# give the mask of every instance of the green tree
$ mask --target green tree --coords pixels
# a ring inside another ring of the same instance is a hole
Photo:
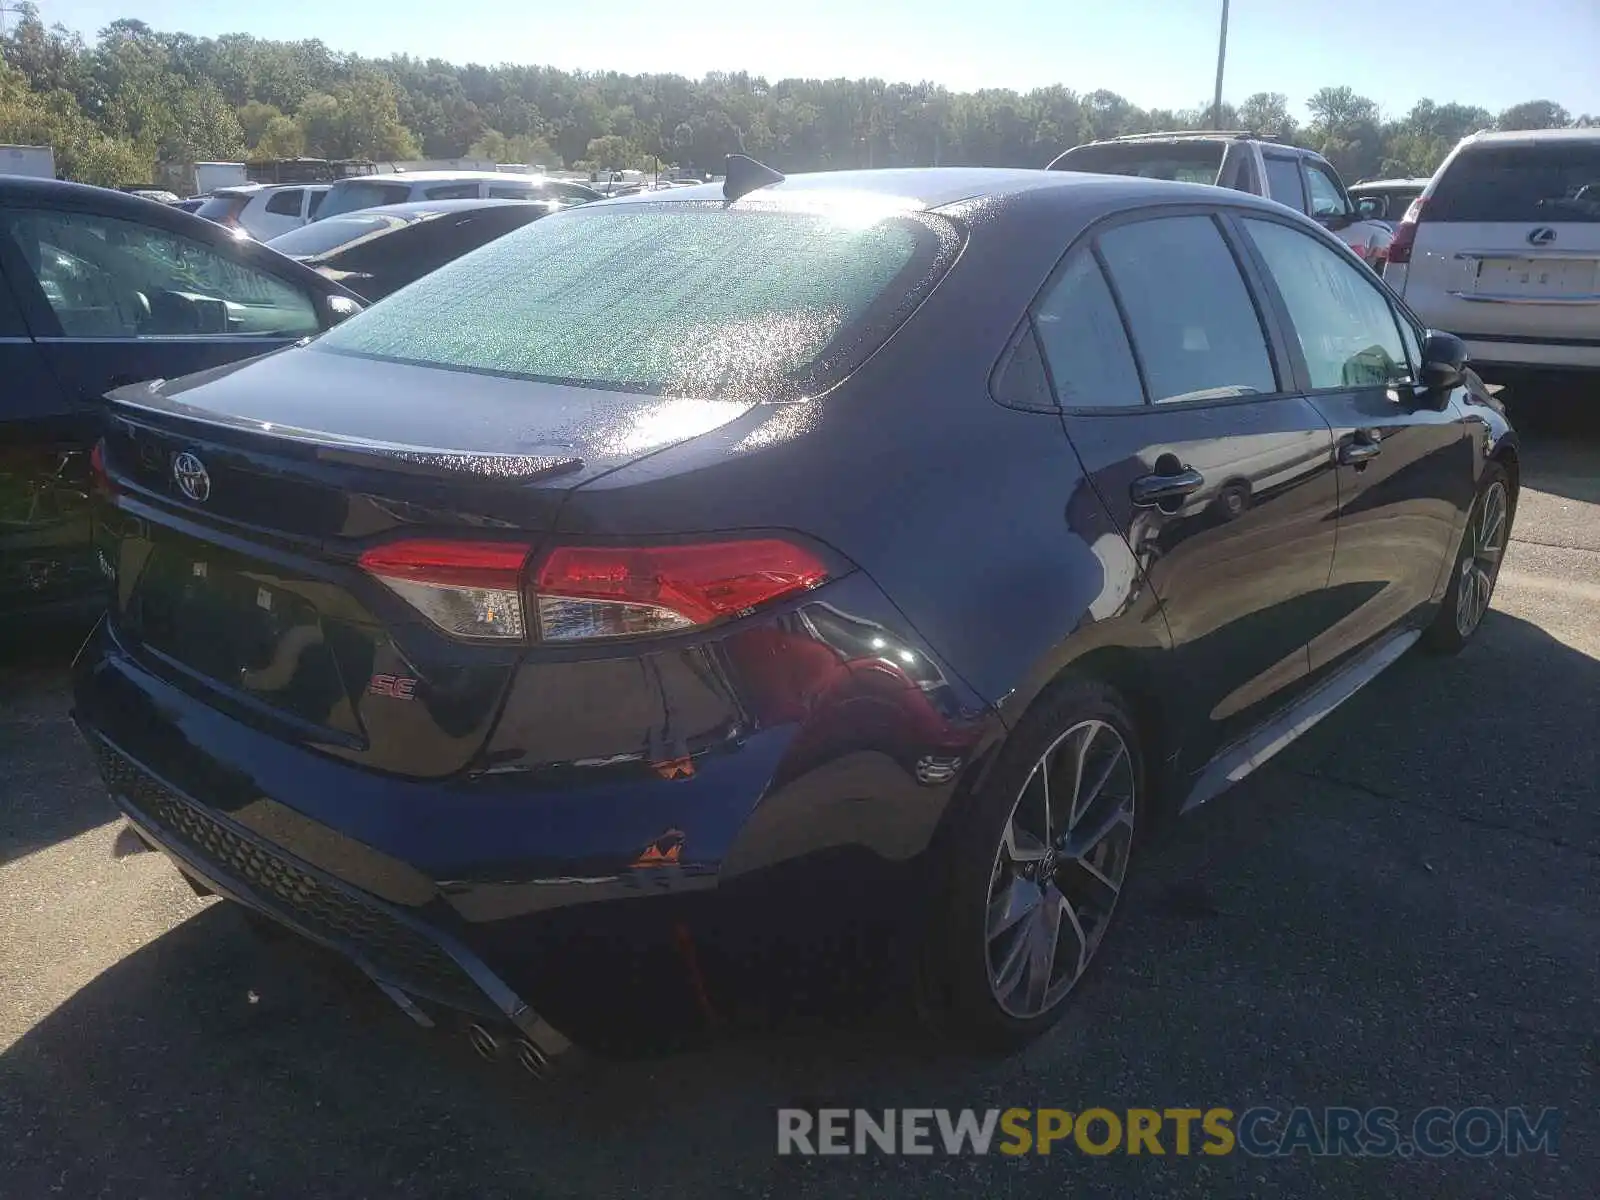
[[[1568,127],[1573,123],[1571,115],[1566,108],[1550,100],[1531,100],[1512,106],[1501,113],[1495,122],[1497,128],[1503,130],[1533,130]]]
[[[1239,120],[1242,127],[1287,143],[1294,143],[1298,130],[1298,123],[1290,111],[1288,98],[1284,93],[1260,92],[1247,97],[1238,110]]]

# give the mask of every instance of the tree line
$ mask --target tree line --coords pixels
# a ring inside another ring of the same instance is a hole
[[[727,153],[743,151],[786,171],[922,165],[1042,166],[1066,147],[1100,137],[1212,125],[1209,103],[1185,110],[1144,109],[1112,91],[1078,92],[1063,86],[954,92],[932,83],[890,83],[877,79],[766,79],[746,73],[714,73],[696,81],[679,75],[572,72],[543,66],[456,64],[402,55],[379,60],[333,51],[318,40],[284,42],[239,35],[205,38],[155,30],[140,20],[117,19],[89,42],[58,24],[47,28],[34,5],[25,3],[0,45],[0,143],[51,144],[64,177],[111,186],[149,181],[156,163],[314,156],[384,161],[472,157],[579,170],[676,165],[697,172],[717,172]],[[1324,152],[1346,178],[1428,175],[1460,137],[1476,130],[1600,124],[1600,117],[1573,114],[1549,99],[1531,100],[1496,114],[1476,105],[1421,100],[1402,116],[1388,115],[1348,86],[1328,86],[1306,98],[1310,121],[1300,125],[1282,93],[1259,93],[1222,108],[1221,127],[1249,129]]]

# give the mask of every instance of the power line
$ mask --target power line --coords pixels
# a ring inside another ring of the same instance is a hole
[[[4,37],[6,33],[6,14],[11,13],[19,16],[24,15],[25,9],[19,5],[8,5],[4,0],[0,0],[0,37]]]

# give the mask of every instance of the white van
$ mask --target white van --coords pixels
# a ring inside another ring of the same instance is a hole
[[[418,201],[479,198],[553,200],[566,204],[582,203],[600,198],[599,193],[587,186],[551,179],[544,176],[478,171],[427,172],[367,175],[336,180],[318,213],[319,219],[364,209]]]
[[[1600,368],[1600,128],[1478,133],[1462,141],[1440,167],[1396,231],[1383,277],[1430,326],[1462,337],[1475,364],[1527,367]]]

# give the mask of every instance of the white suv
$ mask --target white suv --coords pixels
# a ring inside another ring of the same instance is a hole
[[[555,201],[564,205],[582,203],[600,198],[600,193],[589,187],[542,176],[503,172],[461,171],[457,172],[436,171],[355,176],[336,181],[320,211],[320,217],[331,217],[358,210],[420,201],[481,198]]]
[[[259,241],[265,242],[304,225],[316,217],[330,189],[330,184],[299,184],[270,186],[257,184],[217,188],[196,211],[197,215],[246,234]]]
[[[1440,167],[1397,229],[1384,278],[1430,326],[1461,336],[1475,364],[1523,367],[1600,367],[1600,128],[1475,134],[1463,140]]]

